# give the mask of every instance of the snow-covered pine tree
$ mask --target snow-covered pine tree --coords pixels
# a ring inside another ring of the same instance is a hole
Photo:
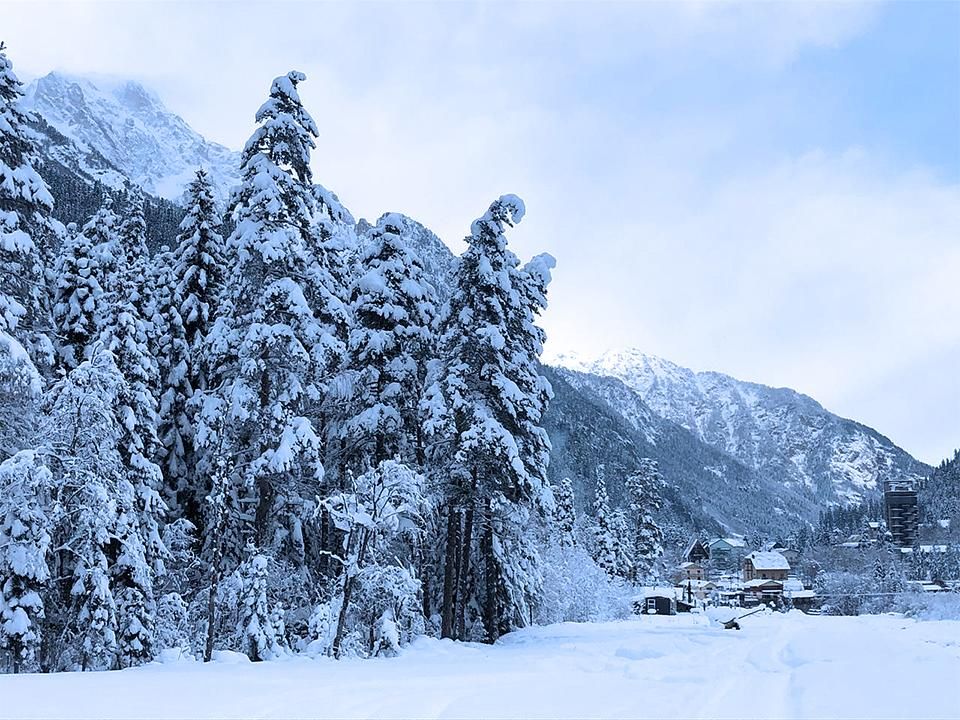
[[[224,241],[219,232],[221,224],[208,175],[201,167],[187,189],[187,212],[180,226],[181,231],[169,260],[169,278],[172,288],[157,293],[158,315],[162,317],[163,336],[161,343],[162,386],[159,435],[163,445],[163,467],[168,497],[177,503],[190,521],[199,527],[203,520],[202,506],[208,487],[195,472],[197,461],[194,445],[196,404],[191,403],[195,391],[203,392],[209,388],[209,370],[205,365],[205,342],[219,310],[219,299],[223,289],[224,261]]]
[[[56,633],[68,639],[66,645],[58,650],[60,656],[50,658],[50,664],[59,669],[78,667],[85,670],[109,669],[115,666],[118,647],[118,627],[117,608],[110,577],[110,559],[118,554],[118,516],[133,509],[123,507],[119,485],[126,473],[118,448],[124,430],[115,409],[125,382],[109,352],[100,345],[90,360],[84,361],[51,389],[46,400],[44,446],[49,454],[48,464],[54,477],[54,506],[56,510],[52,540],[59,575],[71,580],[66,596],[72,600],[70,608],[60,608],[55,618],[51,618]]]
[[[442,361],[437,368],[426,402],[432,413],[428,423],[443,474],[448,480],[445,488],[447,525],[441,634],[447,637],[466,637],[468,603],[481,607],[482,622],[490,642],[509,629],[529,622],[528,606],[539,584],[537,553],[526,533],[532,508],[539,503],[544,490],[548,442],[538,425],[550,388],[539,376],[536,355],[543,336],[533,322],[540,306],[532,294],[538,283],[545,290],[549,263],[538,263],[530,273],[519,270],[517,257],[507,249],[504,229],[523,218],[524,205],[516,196],[506,195],[494,202],[484,216],[475,221],[457,272],[457,286],[449,304],[440,342]],[[482,537],[474,537],[475,528],[482,532]]]
[[[230,412],[225,429],[227,452],[244,475],[237,479],[246,487],[254,510],[252,527],[258,546],[273,553],[284,552],[296,563],[304,562],[303,521],[310,517],[324,472],[319,458],[320,438],[312,420],[303,413],[306,404],[321,397],[318,369],[326,366],[332,349],[340,344],[334,332],[317,319],[304,291],[311,277],[309,264],[314,197],[310,185],[309,156],[318,130],[300,102],[296,87],[306,76],[296,71],[274,79],[269,97],[256,114],[258,125],[242,153],[242,183],[234,199],[235,230],[227,243],[233,268],[226,299],[233,315],[229,323],[218,324],[208,342],[220,351],[224,377],[222,397]]]
[[[576,521],[576,515],[572,482],[570,478],[566,477],[557,485],[553,488],[555,503],[554,520],[560,545],[577,545],[575,533]]]
[[[41,623],[44,618],[43,596],[50,577],[47,555],[50,544],[50,519],[47,512],[52,486],[52,477],[40,454],[33,450],[24,450],[0,464],[0,649],[9,653],[13,673],[38,670],[36,659],[41,639]]]
[[[346,447],[345,464],[355,472],[363,472],[390,458],[399,457],[418,467],[423,461],[419,412],[427,363],[433,352],[434,339],[432,327],[436,313],[434,291],[426,280],[421,260],[400,235],[401,217],[389,214],[381,219],[361,253],[359,274],[351,291],[351,312],[354,322],[349,335],[349,364],[354,386],[350,415],[341,429]]]
[[[117,402],[113,410],[122,429],[118,447],[125,471],[123,476],[132,486],[140,537],[143,543],[146,562],[156,572],[163,573],[163,559],[166,554],[161,534],[166,508],[159,493],[162,483],[162,471],[153,460],[158,454],[156,403],[151,391],[151,377],[155,366],[149,352],[146,325],[136,314],[135,308],[128,302],[116,306],[113,320],[103,336],[103,344],[113,355],[117,367],[124,379],[117,396]]]
[[[276,605],[269,601],[267,589],[269,559],[264,555],[258,554],[252,544],[247,547],[248,559],[236,570],[241,584],[238,630],[241,650],[254,662],[272,659],[282,654],[284,644],[282,617]]]
[[[51,339],[50,296],[46,275],[46,265],[50,259],[53,244],[62,227],[50,218],[53,201],[47,186],[36,170],[40,160],[35,142],[27,127],[28,117],[19,107],[22,94],[21,85],[6,54],[4,45],[0,42],[0,331],[10,334],[26,349],[35,366],[44,374],[49,374],[53,361],[53,347]]]
[[[605,465],[597,465],[596,472],[597,478],[594,503],[594,538],[593,557],[597,564],[610,576],[619,576],[617,544],[613,534],[614,530],[611,526],[612,514],[609,502],[605,474]]]
[[[134,184],[129,184],[125,187],[121,200],[121,219],[118,229],[118,238],[121,251],[119,267],[116,268],[118,284],[124,286],[121,297],[133,307],[138,317],[146,323],[151,342],[155,342],[152,325],[154,293],[153,276],[150,257],[146,242],[146,225],[144,213],[144,196],[141,188]],[[112,287],[113,291],[120,293],[120,287]],[[151,346],[151,350],[156,350],[155,346]]]
[[[662,503],[663,479],[657,462],[649,458],[641,458],[637,470],[627,478],[625,485],[629,506],[632,529],[632,560],[636,579],[641,579],[652,574],[657,560],[663,553],[663,534],[654,517]]]
[[[111,561],[110,572],[111,587],[116,606],[117,628],[117,663],[119,667],[130,667],[149,662],[153,657],[156,604],[154,599],[152,571],[148,560],[141,529],[143,522],[137,490],[127,477],[122,477],[116,485],[117,516],[113,528],[114,540],[112,547],[116,552],[116,557]]]
[[[111,312],[109,293],[116,289],[105,285],[119,263],[119,240],[116,230],[120,222],[113,210],[111,197],[107,194],[99,211],[86,223],[81,231],[69,238],[61,247],[53,272],[55,280],[53,315],[58,341],[57,348],[58,363],[63,372],[68,373],[90,357],[94,343],[99,340]]]
[[[4,331],[0,331],[0,462],[21,450],[30,448],[34,443],[36,432],[37,407],[41,397],[43,382],[28,353],[16,339]]]

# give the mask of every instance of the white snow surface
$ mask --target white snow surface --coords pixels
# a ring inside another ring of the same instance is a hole
[[[392,659],[334,661],[300,656],[259,664],[248,663],[234,653],[222,653],[209,666],[168,656],[166,662],[119,672],[50,675],[0,676],[0,718],[156,718],[299,717],[538,718],[960,718],[960,699],[955,690],[960,671],[960,621],[921,622],[895,616],[819,617],[799,613],[754,615],[741,621],[742,631],[724,630],[718,624],[731,610],[716,610],[707,615],[650,616],[627,621],[592,624],[567,623],[513,632],[492,647],[423,638]]]

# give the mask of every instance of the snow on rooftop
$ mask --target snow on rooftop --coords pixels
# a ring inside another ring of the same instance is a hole
[[[790,564],[781,553],[774,551],[754,551],[745,558],[751,561],[755,569],[760,570],[790,570]]]

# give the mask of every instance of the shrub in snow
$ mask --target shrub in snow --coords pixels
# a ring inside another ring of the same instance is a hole
[[[155,631],[155,646],[160,651],[174,649],[187,656],[192,656],[193,634],[189,617],[188,606],[179,593],[171,592],[160,597],[156,604]]]
[[[540,602],[535,609],[534,620],[537,624],[547,624],[566,621],[583,622],[603,621],[628,617],[631,611],[632,587],[621,580],[613,578],[597,565],[587,550],[580,546],[563,545],[551,543],[543,551],[543,588]]]

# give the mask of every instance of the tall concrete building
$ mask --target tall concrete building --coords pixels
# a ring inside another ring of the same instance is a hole
[[[918,526],[917,485],[912,481],[898,480],[898,481],[884,481],[884,503],[887,526],[895,543],[901,546],[913,546],[917,540]]]

